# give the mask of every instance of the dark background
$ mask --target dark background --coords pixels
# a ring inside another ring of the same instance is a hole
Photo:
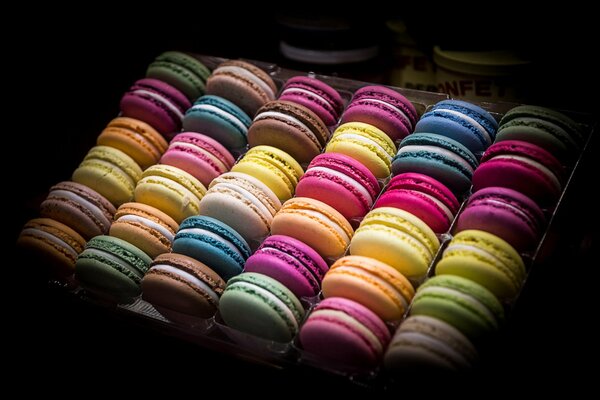
[[[188,12],[148,11],[148,15],[87,10],[75,18],[58,9],[38,9],[37,16],[27,15],[21,32],[6,32],[6,64],[10,67],[3,86],[16,89],[11,94],[12,105],[3,116],[8,125],[9,147],[18,157],[8,162],[11,210],[9,217],[10,240],[13,244],[23,223],[37,214],[37,207],[52,184],[68,178],[107,122],[117,114],[120,97],[132,82],[144,75],[147,64],[162,51],[176,49],[234,58],[243,57],[286,64],[278,52],[279,31],[273,16],[191,8]],[[76,381],[95,387],[99,382],[124,381],[136,389],[149,379],[159,389],[173,386],[168,377],[188,386],[200,386],[199,392],[241,389],[258,393],[267,387],[309,394],[322,384],[346,394],[358,390],[346,381],[305,370],[276,370],[256,365],[172,339],[47,292],[35,266],[11,262],[9,283],[14,301],[9,300],[9,314],[16,310],[14,327],[19,355],[16,370],[51,384],[47,387],[62,389]],[[535,270],[503,336],[484,356],[483,365],[471,376],[446,381],[445,390],[460,389],[462,382],[478,382],[506,388],[523,383],[536,390],[574,384],[563,379],[567,372],[584,380],[590,372],[579,362],[581,355],[597,352],[593,330],[586,325],[592,311],[589,301],[589,279],[593,266],[591,255],[597,216],[590,212],[589,181],[598,182],[593,176],[598,145],[593,143],[565,199],[556,225],[561,236],[550,262]],[[599,47],[591,40],[593,28],[585,12],[570,16],[567,12],[549,18],[520,12],[491,14],[482,10],[472,16],[459,9],[433,14],[426,9],[400,13],[423,49],[439,42],[454,48],[473,49],[500,46],[528,54],[538,68],[532,85],[541,103],[578,111],[595,112],[597,67],[592,60]],[[386,11],[354,15],[369,35],[379,35],[377,20],[392,13]],[[413,376],[404,388],[436,390],[420,376]],[[56,368],[57,362],[71,364],[73,368]]]

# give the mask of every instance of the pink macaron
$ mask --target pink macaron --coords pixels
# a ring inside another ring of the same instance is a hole
[[[383,131],[395,142],[399,141],[414,131],[414,129],[418,116],[415,108],[409,100],[395,90],[382,86],[366,86],[355,92],[354,97],[342,116],[341,123],[352,122],[363,122],[375,126]]]
[[[191,107],[191,103],[183,93],[171,86],[161,81],[153,79],[142,79],[135,82],[133,86],[129,89],[122,98],[120,105],[122,116],[138,119],[149,124],[167,138],[170,138],[181,129],[183,117],[186,110]]]
[[[304,76],[296,76],[288,80],[284,86],[280,95],[279,100],[283,100],[293,102],[302,105],[315,113],[328,126],[334,125],[338,120],[344,105],[343,101],[339,93],[334,89],[320,80]]]
[[[544,207],[555,205],[562,191],[563,168],[558,160],[550,153],[537,145],[523,141],[509,140],[496,143],[489,147],[482,157],[480,166],[475,171],[473,177],[473,187],[475,191],[486,187],[497,186],[514,189],[526,195]]]
[[[512,189],[500,187],[489,187],[476,192],[470,197],[467,206],[457,219],[456,231],[475,229],[489,232],[503,239],[513,246],[519,252],[532,250],[537,246],[545,226],[545,220],[542,210],[533,200],[523,194]]]
[[[383,321],[374,313],[360,304],[348,299],[337,297],[331,297],[322,301],[312,312],[300,330],[299,339],[304,350],[319,357],[347,368],[365,370],[378,364],[391,338],[390,332]]]
[[[321,282],[328,269],[326,262],[314,249],[294,238],[282,235],[272,235],[265,240],[253,255],[248,258],[245,264],[244,272],[257,272],[271,277],[283,284],[298,297],[310,297],[318,295],[321,289]]]
[[[189,173],[199,180],[207,188],[211,181],[218,176],[229,171],[234,164],[235,160],[229,151],[219,143],[213,139],[203,134],[191,132],[185,132],[177,135],[172,139],[166,152],[161,158],[160,163],[177,167]]]
[[[296,187],[296,196],[307,197],[319,200],[329,205],[338,211],[348,220],[363,217],[371,208],[380,189],[378,181],[371,171],[355,159],[339,153],[324,153],[314,158]]]
[[[459,203],[454,194],[444,185],[440,182],[426,175],[415,173],[402,173],[392,178],[384,192],[377,201],[374,208],[381,207],[393,207],[405,210],[418,217],[422,220],[436,233],[443,233],[448,230],[459,208]]]

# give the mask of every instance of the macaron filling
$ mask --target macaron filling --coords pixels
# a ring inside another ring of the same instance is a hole
[[[472,118],[468,115],[458,111],[451,109],[442,108],[438,108],[431,112],[435,115],[436,114],[449,115],[451,119],[459,123],[475,133],[478,138],[483,139],[484,143],[484,147],[488,147],[492,142],[492,138],[489,132],[476,120]]]
[[[362,184],[351,177],[343,173],[337,171],[330,168],[324,167],[312,167],[306,172],[321,174],[326,174],[321,176],[331,175],[342,181],[353,188],[354,190],[359,192],[365,200],[367,208],[371,207],[373,203],[373,198],[369,192]]]
[[[137,89],[132,92],[132,94],[136,94],[148,97],[167,107],[169,111],[173,114],[182,122],[184,116],[180,109],[165,97],[162,95],[152,91],[144,89]]]
[[[345,312],[331,309],[317,309],[310,315],[309,320],[322,320],[341,325],[348,329],[361,338],[374,353],[378,355],[383,352],[383,345],[377,336],[366,327],[359,321]]]
[[[171,242],[172,242],[174,238],[174,234],[162,225],[151,220],[137,215],[128,214],[122,216],[118,218],[115,222],[133,222],[141,224],[149,228],[157,231]]]
[[[240,251],[234,244],[227,240],[223,237],[210,231],[200,228],[186,228],[179,231],[177,235],[178,237],[186,235],[196,235],[200,237],[206,237],[210,238],[215,241],[221,243],[238,256],[242,261],[245,258]]]
[[[24,228],[19,235],[26,236],[31,236],[37,238],[42,238],[50,242],[57,248],[63,250],[68,253],[71,259],[75,260],[78,256],[78,252],[69,244],[58,237],[50,233],[40,229],[32,228]]]
[[[84,209],[92,213],[93,217],[96,221],[99,221],[102,225],[107,227],[111,225],[111,220],[106,217],[105,212],[94,204],[82,197],[73,192],[65,190],[52,190],[49,195],[47,199],[52,200],[63,198],[68,200],[72,202],[78,209]]]
[[[352,103],[358,104],[367,103],[373,103],[382,105],[386,108],[390,109],[393,113],[400,117],[405,123],[406,126],[412,128],[412,123],[410,119],[404,111],[390,103],[379,99],[373,98],[362,98]]]
[[[263,111],[255,117],[254,122],[260,121],[265,119],[272,118],[283,121],[297,127],[301,130],[306,133],[310,140],[319,148],[323,147],[322,146],[318,138],[312,130],[308,126],[298,119],[291,115],[276,111]]]
[[[522,156],[514,155],[499,155],[491,158],[485,161],[488,162],[494,160],[515,160],[524,163],[541,171],[552,183],[555,188],[560,192],[562,187],[556,175],[548,168],[542,164],[530,158]]]
[[[231,65],[227,65],[225,66],[220,66],[213,71],[213,75],[221,73],[236,75],[241,77],[251,82],[259,87],[267,96],[270,100],[274,100],[275,94],[271,87],[256,75],[242,67]]]
[[[190,113],[195,110],[201,110],[217,116],[222,119],[233,124],[237,130],[245,136],[247,135],[248,131],[248,126],[245,124],[235,115],[223,110],[220,108],[210,104],[196,104],[186,112],[186,115]]]
[[[158,271],[174,275],[178,277],[182,280],[191,284],[197,287],[202,292],[206,293],[214,303],[218,304],[219,299],[213,289],[200,279],[193,275],[185,271],[170,265],[162,264],[158,264],[151,267],[149,271]]]

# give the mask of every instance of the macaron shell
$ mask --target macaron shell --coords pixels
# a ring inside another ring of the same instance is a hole
[[[88,240],[95,236],[108,233],[115,211],[115,207],[106,199],[98,193],[84,185],[73,182],[65,181],[51,187],[48,197],[44,200],[40,206],[40,216],[52,219],[62,223],[71,228],[81,235],[84,239]]]
[[[52,274],[62,277],[68,277],[74,273],[76,259],[78,254],[84,249],[85,241],[79,234],[67,226],[57,221],[47,218],[37,218],[29,221],[25,224],[17,240],[17,245],[22,249],[27,252],[26,257],[34,255],[37,260],[43,260],[44,264],[51,270]]]
[[[73,173],[72,180],[78,183],[88,186],[106,198],[116,207],[124,203],[132,200],[135,186],[142,174],[142,171],[138,164],[130,157],[121,151],[111,147],[105,146],[96,146],[91,149],[77,169]]]
[[[313,78],[299,76],[288,79],[281,92],[279,100],[289,101],[304,106],[312,111],[328,126],[334,125],[337,121],[340,113],[343,107],[343,102],[341,97],[338,92],[323,82]]]
[[[365,306],[385,321],[391,321],[400,320],[414,294],[414,290],[411,284],[405,277],[390,266],[372,258],[357,256],[346,256],[338,260],[333,264],[323,280],[322,289],[324,298],[335,297],[347,298]]]
[[[278,89],[268,74],[261,69],[251,64],[237,60],[223,62],[215,69],[207,81],[205,93],[222,97],[232,102],[238,106],[247,114],[251,117],[255,115],[259,108],[266,103],[275,99],[275,93]]]
[[[104,146],[109,146],[120,150],[129,156],[143,169],[157,163],[161,156],[167,148],[168,144],[161,134],[149,125],[141,121],[125,117],[119,117],[112,120],[97,138],[97,145]]]
[[[307,163],[320,153],[329,135],[329,131],[326,126],[317,115],[304,106],[287,101],[278,100],[266,104],[258,111],[248,132],[248,140],[250,147],[266,145],[278,148],[289,154],[300,163]]]
[[[149,66],[146,73],[147,77],[162,81],[181,91],[190,101],[193,101],[204,93],[206,80],[210,74],[210,70],[194,57],[184,53],[175,51],[168,51],[158,56]]]
[[[324,259],[340,257],[346,249],[353,234],[353,229],[345,218],[334,209],[326,204],[314,199],[297,197],[285,202],[272,221],[271,230],[272,234],[289,236],[299,240],[317,251]]]
[[[134,245],[147,254],[152,258],[171,251],[172,240],[178,228],[178,224],[169,216],[156,208],[140,203],[125,203],[117,210],[114,221],[110,228],[110,235],[116,237],[120,238]]]

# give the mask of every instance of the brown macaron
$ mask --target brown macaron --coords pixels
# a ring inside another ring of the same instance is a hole
[[[280,149],[288,153],[301,164],[307,163],[321,152],[329,137],[329,131],[324,123],[314,112],[303,106],[291,102],[278,100],[270,102],[260,108],[248,132],[248,141],[251,147],[262,145],[269,145]]]
[[[107,199],[95,191],[84,185],[75,182],[65,181],[51,187],[48,197],[42,203],[40,207],[40,215],[61,222],[74,230],[81,235],[84,239],[88,240],[97,235],[107,234],[109,230],[116,209]]]
[[[74,273],[75,265],[78,254],[82,252],[86,243],[83,237],[67,226],[57,221],[47,218],[37,218],[29,221],[25,224],[17,240],[17,244],[21,249],[25,250],[28,257],[33,257],[37,260],[43,260],[43,265],[48,267],[50,274],[61,277],[68,277]]]
[[[216,311],[219,304],[219,299],[226,285],[222,278],[206,265],[194,259],[184,255],[173,253],[167,253],[159,256],[153,261],[150,268],[144,277],[141,284],[142,290],[142,298],[154,306],[164,316],[172,321],[188,325],[196,323],[198,318],[210,318]]]
[[[219,96],[232,102],[239,107],[251,117],[254,116],[259,108],[266,103],[275,99],[277,88],[270,76],[264,71],[255,65],[239,60],[234,60],[221,63],[213,72],[207,81],[206,88],[206,94]]]
[[[121,205],[117,210],[114,217],[114,221],[110,229],[110,235],[124,240],[134,245],[151,257],[154,258],[161,254],[170,252],[173,239],[178,228],[178,224],[173,219],[163,212],[153,207],[144,204],[131,202]]]

